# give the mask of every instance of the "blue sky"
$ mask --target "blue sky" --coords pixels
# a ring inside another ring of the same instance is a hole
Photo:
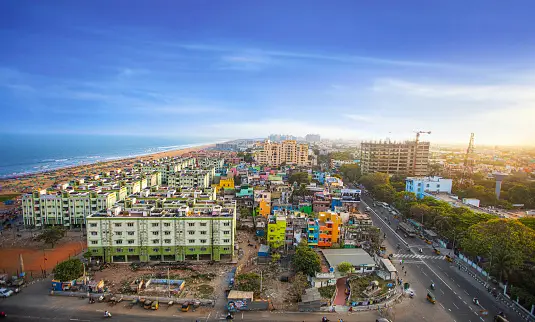
[[[411,138],[414,130],[431,130],[431,142],[468,142],[470,132],[476,132],[476,144],[533,144],[535,113],[535,1],[510,2],[481,0],[417,1],[207,1],[190,1],[0,1],[0,107],[3,113],[2,131],[9,133],[77,133],[132,134],[221,138],[259,137],[272,133],[306,134],[319,132],[323,137],[352,139]]]

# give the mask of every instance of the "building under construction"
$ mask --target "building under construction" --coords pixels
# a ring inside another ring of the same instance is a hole
[[[402,174],[410,176],[423,176],[428,175],[430,142],[426,142],[412,141],[396,142],[388,141],[361,142],[361,165],[363,174],[378,172],[390,174]]]

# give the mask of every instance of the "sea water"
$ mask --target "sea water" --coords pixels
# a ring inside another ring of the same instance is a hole
[[[188,138],[127,136],[117,135],[83,135],[61,134],[46,134],[42,135],[32,134],[0,134],[0,178],[4,178],[45,171],[66,167],[93,163],[137,156],[207,144],[218,140]]]

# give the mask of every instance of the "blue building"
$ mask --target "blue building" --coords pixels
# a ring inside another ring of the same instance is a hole
[[[426,194],[446,193],[451,194],[452,186],[452,179],[445,179],[441,177],[436,176],[434,177],[408,177],[406,180],[406,187],[405,191],[412,192],[416,194],[417,198],[423,198]]]

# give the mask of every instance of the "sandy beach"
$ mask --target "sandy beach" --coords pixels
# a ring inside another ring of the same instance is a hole
[[[215,146],[215,144],[209,144],[200,146],[162,152],[135,157],[83,165],[59,169],[41,173],[31,174],[19,177],[6,179],[0,179],[0,194],[7,194],[28,193],[38,189],[44,189],[60,183],[67,182],[73,179],[98,174],[106,171],[110,171],[116,169],[126,169],[131,168],[138,160],[147,161],[168,157],[173,157],[186,155],[192,152],[208,149]]]

